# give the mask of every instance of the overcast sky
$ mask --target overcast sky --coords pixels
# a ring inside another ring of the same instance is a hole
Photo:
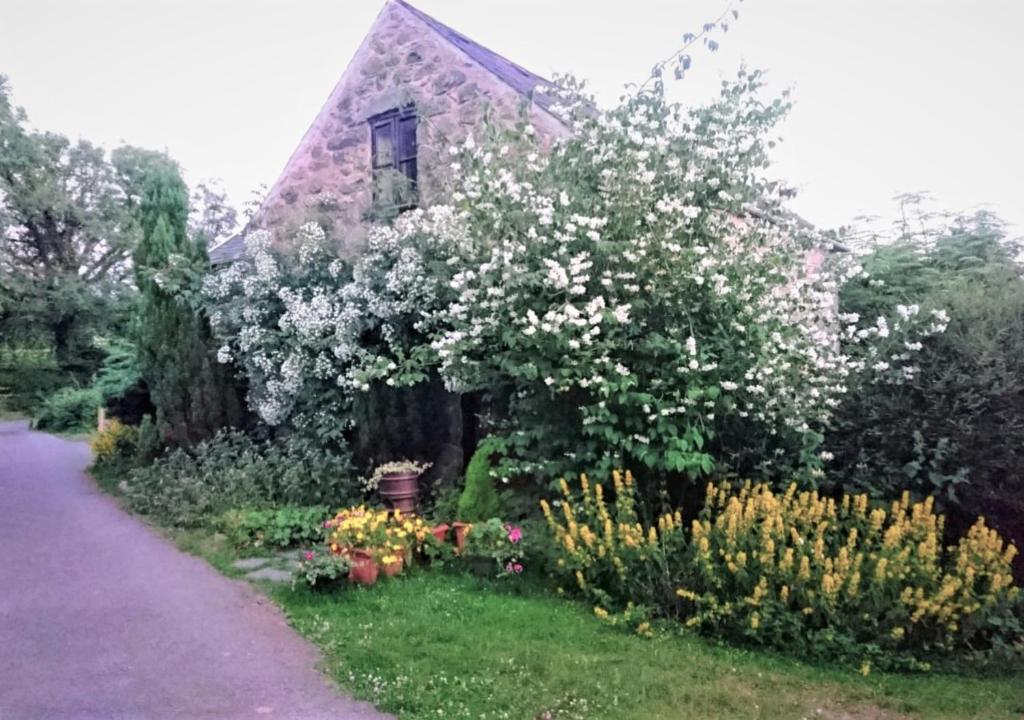
[[[778,173],[801,190],[793,207],[810,220],[831,228],[864,213],[892,215],[894,194],[907,191],[930,191],[943,207],[957,211],[987,205],[1024,232],[1024,1],[1012,0],[746,0],[715,56],[696,52],[692,72],[676,91],[687,103],[704,103],[741,64],[768,70],[772,90],[792,89],[796,106],[783,127],[785,142],[776,153]],[[237,205],[262,183],[271,184],[331,90],[384,0],[0,0],[0,72],[9,75],[16,103],[25,107],[34,126],[114,146],[122,142],[166,150],[182,164],[190,182],[218,177]],[[727,0],[418,0],[419,8],[540,75],[566,70],[588,79],[603,105],[613,103],[626,83],[644,79],[653,63],[673,53],[685,33],[720,15]]]

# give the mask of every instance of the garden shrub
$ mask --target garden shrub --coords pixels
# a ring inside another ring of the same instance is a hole
[[[34,414],[41,400],[72,381],[70,374],[58,366],[51,350],[46,348],[25,347],[0,344],[0,411]]]
[[[1004,227],[989,214],[983,212],[955,219],[949,227],[925,231],[921,236],[902,234],[895,242],[875,248],[862,259],[871,280],[849,283],[839,297],[842,311],[870,317],[893,303],[916,297],[924,309],[940,308],[950,316],[947,331],[924,340],[914,359],[915,372],[896,387],[867,386],[843,399],[826,439],[829,487],[867,492],[876,497],[891,497],[908,488],[916,499],[933,493],[955,529],[964,531],[978,514],[984,514],[992,525],[1020,545],[1024,540],[1024,413],[1024,275],[1019,261],[1021,245],[1008,239]],[[1024,579],[1024,565],[1018,557],[1019,579]]]
[[[44,399],[37,411],[33,423],[35,429],[57,432],[85,432],[95,427],[97,419],[97,412],[102,404],[102,398],[99,392],[92,388],[81,388],[67,387],[59,390]]]
[[[264,547],[281,549],[302,545],[318,544],[324,540],[324,521],[331,515],[327,505],[311,506],[286,506],[270,509],[258,510],[254,509],[230,510],[220,515],[214,524],[217,529],[225,534],[231,544],[240,549],[254,549]]]
[[[667,513],[647,525],[640,520],[635,501],[635,486],[629,474],[614,478],[614,501],[606,499],[601,485],[590,486],[584,477],[579,498],[564,485],[559,518],[546,502],[543,508],[562,554],[559,571],[606,616],[642,604],[658,615],[679,618],[687,626],[712,635],[808,655],[836,656],[886,667],[925,668],[932,661],[956,657],[981,661],[1024,652],[1019,619],[1019,589],[1013,585],[1010,565],[1017,551],[980,519],[951,547],[943,547],[943,517],[935,512],[932,498],[913,503],[907,494],[886,506],[872,504],[866,494],[844,495],[838,500],[792,487],[779,494],[765,484],[709,485],[701,514],[687,526],[679,513]]]
[[[465,484],[458,502],[458,516],[460,520],[471,522],[479,522],[502,515],[501,500],[497,492],[492,474],[492,465],[491,461],[496,449],[493,441],[484,439],[474,453],[465,471]]]
[[[126,496],[132,509],[173,525],[188,527],[202,525],[218,515],[235,508],[259,509],[282,505],[341,504],[350,500],[358,492],[347,456],[336,452],[328,452],[312,443],[299,440],[281,440],[274,442],[257,443],[240,431],[223,431],[189,449],[178,448],[159,458],[151,465],[133,470],[127,481]]]
[[[108,465],[134,461],[138,451],[138,428],[124,424],[116,419],[110,419],[103,430],[95,433],[91,438],[90,445],[96,465]]]

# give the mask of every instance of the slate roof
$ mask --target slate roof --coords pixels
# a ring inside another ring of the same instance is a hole
[[[245,242],[245,229],[243,231],[231,237],[209,250],[209,258],[212,265],[217,265],[231,262],[238,259],[244,255],[246,247]]]
[[[551,104],[551,98],[543,94],[542,89],[552,85],[550,81],[528,70],[497,53],[483,46],[411,5],[404,0],[392,0],[395,4],[400,6],[424,22],[451,44],[459,49],[500,80],[545,109]]]
[[[398,6],[423,22],[447,41],[500,80],[545,110],[549,110],[552,101],[550,96],[544,94],[543,89],[551,85],[550,81],[529,71],[499,54],[483,46],[411,5],[404,0],[390,0],[393,4]],[[245,254],[245,236],[250,228],[246,229],[209,250],[210,261],[214,265],[224,264],[238,259]]]

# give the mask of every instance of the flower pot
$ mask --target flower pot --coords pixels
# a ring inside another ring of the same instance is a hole
[[[464,551],[465,545],[465,539],[471,527],[471,524],[457,521],[451,526],[453,527],[456,549],[456,554],[460,554]]]
[[[379,571],[379,567],[370,552],[363,550],[353,550],[350,554],[351,567],[349,574],[349,581],[353,583],[369,586],[375,584],[378,578]]]
[[[438,542],[443,543],[445,542],[448,532],[451,528],[451,526],[445,523],[443,523],[436,526],[431,529],[431,534],[436,538]]]
[[[404,561],[400,555],[397,561],[382,566],[383,573],[388,577],[395,577],[402,572],[404,565]]]
[[[380,480],[378,486],[378,492],[392,510],[397,510],[404,514],[410,514],[414,512],[417,506],[419,491],[419,474],[411,472],[385,474]]]
[[[474,556],[467,559],[469,568],[473,574],[482,577],[494,577],[497,573],[497,569],[495,561],[491,558],[480,556]]]

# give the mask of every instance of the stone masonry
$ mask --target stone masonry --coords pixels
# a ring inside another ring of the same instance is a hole
[[[311,219],[326,221],[344,256],[358,254],[365,240],[365,218],[372,205],[371,147],[368,119],[388,110],[413,104],[419,119],[417,129],[420,207],[442,201],[439,178],[449,163],[447,150],[453,143],[460,142],[488,116],[498,122],[514,124],[524,109],[540,138],[553,138],[568,131],[555,117],[459,46],[463,42],[473,48],[480,47],[399,0],[388,1],[327,101],[265,199],[256,218],[256,224],[270,230],[283,243],[300,224]],[[520,73],[523,78],[537,77],[495,55],[505,73]]]

